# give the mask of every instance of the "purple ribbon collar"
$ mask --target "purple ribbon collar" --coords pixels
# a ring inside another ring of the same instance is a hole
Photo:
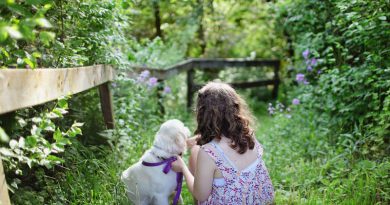
[[[152,167],[159,166],[165,164],[165,165],[162,171],[166,174],[170,171],[172,167],[172,163],[178,159],[174,156],[159,162],[152,163],[148,162],[142,161],[142,164],[145,166]],[[181,192],[183,177],[183,173],[181,172],[177,172],[176,175],[177,186],[176,187],[176,193],[173,201],[173,205],[177,205]]]

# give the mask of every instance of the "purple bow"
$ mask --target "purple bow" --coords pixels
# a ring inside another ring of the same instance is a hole
[[[152,163],[143,161],[142,160],[142,164],[145,166],[152,167],[159,166],[165,164],[166,164],[164,167],[162,171],[166,174],[170,171],[172,167],[172,163],[178,159],[174,156],[159,162]],[[181,172],[177,172],[176,175],[177,186],[176,187],[176,194],[173,201],[173,205],[177,205],[181,192],[183,177],[183,173]]]

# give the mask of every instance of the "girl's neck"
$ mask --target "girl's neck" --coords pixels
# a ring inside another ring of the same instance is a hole
[[[229,138],[228,138],[222,134],[221,137],[221,139],[217,141],[220,143],[229,144],[231,143],[231,139]]]

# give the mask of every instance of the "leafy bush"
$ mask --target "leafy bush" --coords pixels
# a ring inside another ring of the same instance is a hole
[[[348,1],[342,0],[321,2],[304,0],[281,3],[280,17],[285,29],[293,40],[297,52],[295,58],[295,71],[298,82],[304,76],[302,82],[295,92],[297,98],[301,99],[308,110],[315,110],[318,116],[315,120],[318,122],[319,129],[323,130],[333,145],[337,144],[357,154],[369,157],[379,158],[388,154],[390,150],[385,137],[390,134],[390,113],[389,109],[390,89],[390,77],[388,44],[389,28],[387,1]]]
[[[0,56],[0,67],[20,67],[24,68],[49,67],[65,67],[87,65],[100,63],[115,64],[122,65],[126,59],[127,46],[133,40],[125,35],[129,28],[126,12],[119,1],[110,1],[106,0],[102,1],[93,0],[85,2],[75,1],[77,0],[65,1],[42,0],[44,1],[26,1],[26,3],[17,1],[1,1],[0,7],[2,15],[0,21],[0,45],[2,45]]]
[[[20,136],[21,133],[14,133],[9,142],[9,148],[1,147],[0,150],[1,156],[8,166],[8,168],[16,171],[16,174],[21,174],[21,164],[26,164],[31,168],[35,165],[47,166],[45,167],[50,168],[55,164],[63,163],[63,160],[54,154],[64,152],[65,146],[71,144],[69,139],[78,135],[81,134],[81,129],[82,123],[74,123],[65,131],[60,130],[53,121],[63,118],[63,115],[67,113],[68,106],[66,98],[61,98],[51,111],[41,112],[40,117],[35,117],[28,119],[24,119],[19,116],[17,118],[21,129],[26,129],[23,127],[27,126],[30,127],[30,132],[27,136],[23,137]],[[48,140],[46,136],[52,136],[52,139]],[[18,139],[14,139],[17,135]]]

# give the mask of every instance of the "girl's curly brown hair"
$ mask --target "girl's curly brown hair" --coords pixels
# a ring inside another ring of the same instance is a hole
[[[245,153],[249,149],[253,149],[255,144],[254,140],[253,131],[250,126],[251,122],[253,118],[245,102],[236,92],[231,86],[225,83],[214,82],[210,82],[198,91],[198,96],[196,108],[197,128],[194,134],[199,134],[200,136],[197,140],[197,145],[203,145],[213,140],[214,138],[221,139],[221,135],[223,135],[231,140],[231,147],[241,154]]]

